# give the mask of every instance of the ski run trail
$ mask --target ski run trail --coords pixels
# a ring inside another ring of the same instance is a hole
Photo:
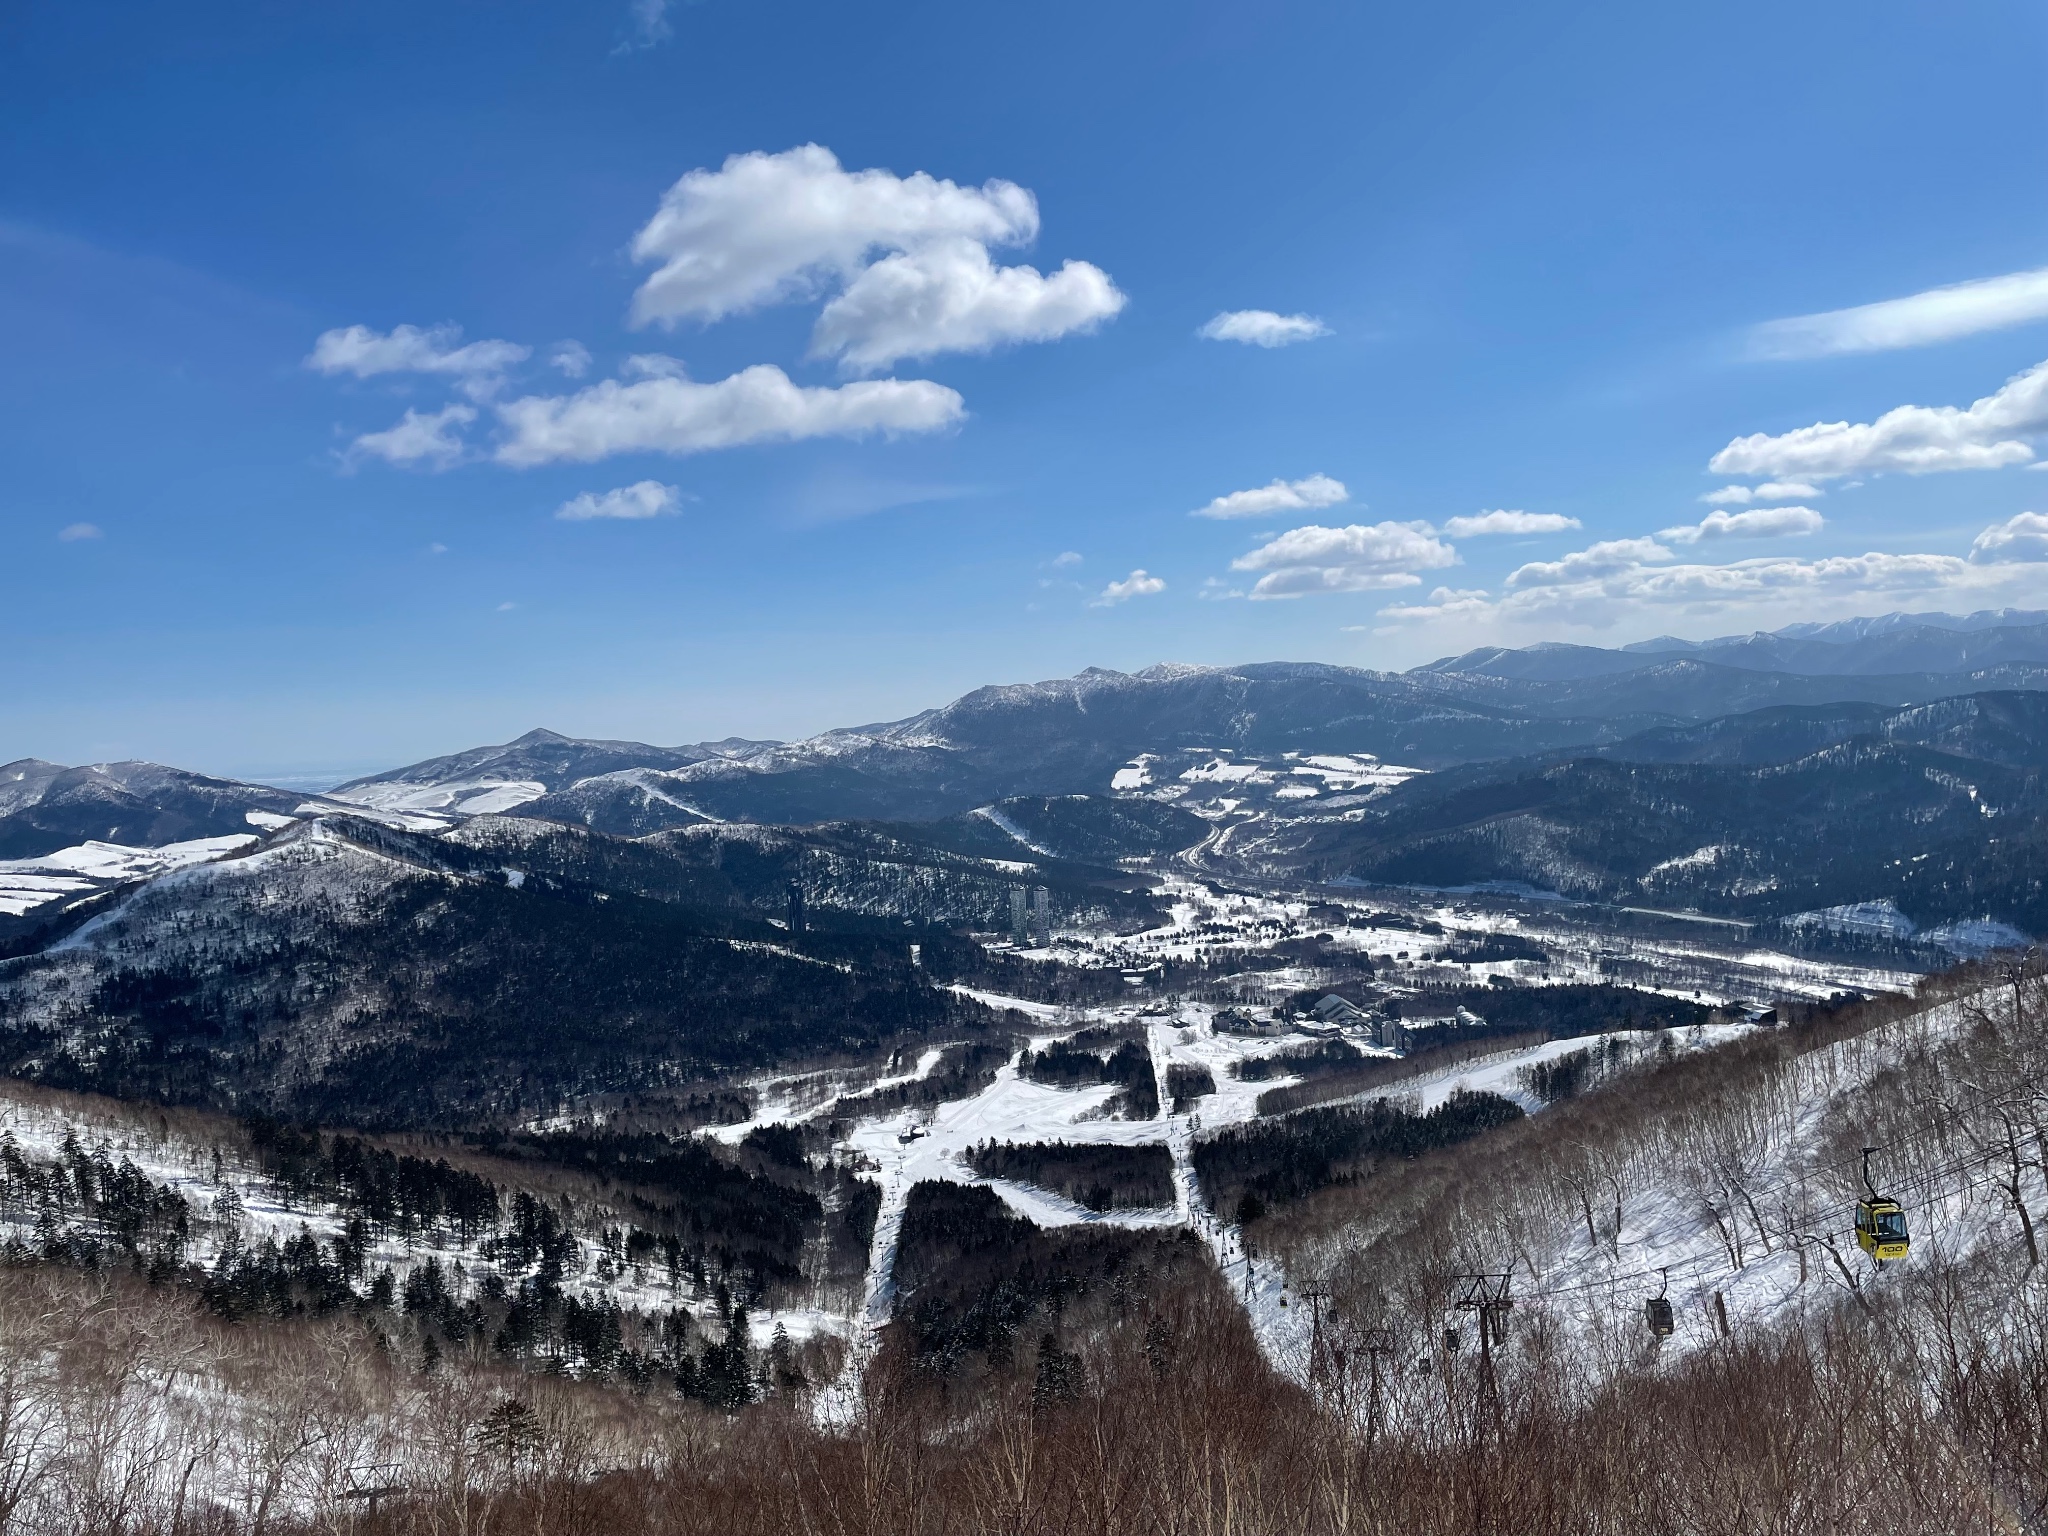
[[[859,1374],[894,1311],[896,1258],[909,1194],[919,1181],[987,1185],[1012,1210],[1044,1229],[1090,1222],[1132,1228],[1188,1228],[1201,1238],[1245,1307],[1256,1337],[1271,1363],[1297,1380],[1307,1379],[1310,1316],[1279,1263],[1249,1250],[1238,1227],[1207,1206],[1192,1160],[1198,1135],[1256,1119],[1259,1095],[1301,1080],[1289,1075],[1244,1082],[1229,1070],[1241,1061],[1313,1043],[1303,1032],[1255,1039],[1216,1030],[1214,1007],[1188,1003],[1173,1008],[1064,1010],[980,992],[976,1000],[1024,1013],[1034,1024],[1063,1026],[1028,1040],[1033,1051],[1090,1026],[1143,1024],[1155,1071],[1161,1110],[1154,1118],[1136,1121],[1104,1118],[1117,1085],[1062,1090],[1022,1078],[1014,1055],[978,1095],[934,1106],[918,1106],[859,1123],[842,1145],[860,1156],[882,1189],[864,1294],[855,1318],[847,1367],[815,1400],[820,1422],[847,1424],[857,1410]],[[1173,1206],[1095,1212],[1045,1188],[976,1174],[966,1160],[971,1148],[986,1141],[1166,1146],[1172,1157]],[[1497,1092],[1533,1114],[1543,1106],[1523,1085],[1529,1066],[1616,1039],[1647,1047],[1652,1036],[1622,1031],[1477,1056],[1426,1074],[1330,1102],[1334,1105],[1397,1097],[1423,1113],[1463,1090]],[[1217,1087],[1188,1113],[1175,1113],[1166,1086],[1168,1068],[1177,1064],[1207,1067]],[[1684,1031],[1686,1048],[1706,1048],[1742,1033],[1746,1026],[1730,1025]]]

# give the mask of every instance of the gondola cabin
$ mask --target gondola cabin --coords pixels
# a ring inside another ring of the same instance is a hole
[[[1855,1228],[1858,1245],[1876,1260],[1882,1262],[1906,1257],[1910,1248],[1910,1239],[1905,1212],[1898,1202],[1888,1198],[1874,1196],[1857,1201]]]
[[[1661,1339],[1671,1337],[1676,1329],[1672,1303],[1668,1298],[1660,1296],[1645,1301],[1645,1316],[1648,1327],[1654,1338]]]

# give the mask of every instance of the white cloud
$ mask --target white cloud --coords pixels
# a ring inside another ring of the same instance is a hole
[[[615,52],[628,53],[655,47],[672,36],[672,27],[667,17],[670,0],[633,0],[628,9],[629,32]]]
[[[564,503],[554,514],[557,519],[576,521],[604,519],[640,520],[678,512],[682,498],[679,488],[649,479],[601,493],[585,492]]]
[[[1526,511],[1501,509],[1473,515],[1453,517],[1443,525],[1443,533],[1454,538],[1494,535],[1535,535],[1575,530],[1582,526],[1578,518],[1552,513],[1531,513]]]
[[[920,173],[904,178],[880,168],[847,173],[828,149],[811,143],[778,154],[755,152],[730,156],[719,170],[694,169],[669,188],[652,220],[635,236],[630,251],[637,261],[661,263],[634,296],[633,317],[637,323],[715,320],[769,303],[810,296],[832,279],[851,279],[875,251],[905,251],[951,236],[991,245],[1016,245],[1034,239],[1040,222],[1033,194],[1008,181],[992,180],[976,189]]]
[[[1996,563],[2000,556],[1973,553],[1973,560],[1931,553],[1893,554],[1880,552],[1815,559],[1773,556],[1716,564],[1681,562],[1654,540],[1610,541],[1561,562],[1526,566],[1512,575],[1502,596],[1440,587],[1427,603],[1388,606],[1379,615],[1387,623],[1436,625],[1463,644],[1485,634],[1504,641],[1529,636],[1555,637],[1560,628],[1608,629],[1629,625],[1650,634],[1671,627],[1674,612],[1704,624],[1778,619],[1840,617],[1884,606],[1936,602],[1981,603],[1996,595],[2025,595],[2027,566]],[[2031,539],[2035,529],[2009,524],[1980,535],[1979,548],[2002,549],[2007,528],[2019,539]]]
[[[1448,567],[1457,563],[1456,550],[1441,541],[1427,523],[1383,523],[1332,528],[1313,525],[1292,529],[1231,563],[1234,570],[1263,572],[1249,594],[1253,599],[1291,598],[1312,593],[1362,591],[1420,584],[1416,571]]]
[[[1973,543],[1969,559],[1978,564],[2048,562],[2048,515],[2023,511],[2000,525],[1994,525],[1981,532]]]
[[[1725,539],[1751,539],[1807,535],[1819,532],[1826,521],[1817,511],[1800,505],[1748,510],[1736,513],[1716,509],[1698,523],[1660,530],[1656,538],[1686,544]]]
[[[502,372],[530,356],[531,348],[503,340],[486,340],[460,345],[460,327],[441,325],[425,329],[401,324],[386,335],[359,324],[321,333],[303,365],[328,376],[346,373],[362,379],[396,372],[455,376],[472,399],[486,398],[501,386]]]
[[[1273,514],[1324,508],[1343,503],[1349,496],[1342,482],[1323,474],[1313,474],[1303,479],[1291,482],[1276,478],[1266,486],[1233,492],[1218,497],[1189,515],[1213,519],[1233,519],[1263,517]]]
[[[997,267],[979,240],[956,236],[930,242],[910,252],[890,255],[865,268],[821,313],[813,335],[813,356],[837,355],[848,370],[870,372],[905,358],[925,357],[940,352],[983,352],[1006,342],[1045,341],[1094,328],[1123,309],[1127,300],[1103,271],[1087,262],[1069,261],[1049,276],[1028,265]]]
[[[1784,475],[1816,480],[1887,471],[1913,473],[1996,468],[2028,462],[2035,455],[2025,440],[2048,430],[2048,362],[2009,379],[1999,390],[1964,408],[1900,406],[1867,424],[1819,423],[1779,435],[1757,434],[1735,439],[1709,462],[1712,471],[1733,475]]]
[[[399,423],[381,432],[361,435],[354,440],[344,458],[351,463],[365,457],[380,458],[394,465],[446,468],[459,461],[465,449],[457,429],[473,422],[478,413],[468,405],[452,404],[437,412],[426,413],[408,407]]]
[[[1127,301],[1104,271],[1085,261],[1068,261],[1049,274],[1030,266],[998,267],[988,248],[1026,244],[1037,236],[1040,216],[1031,192],[1001,179],[970,188],[920,172],[904,178],[879,168],[848,173],[824,146],[808,144],[778,154],[755,152],[729,157],[719,170],[695,169],[676,182],[630,248],[636,260],[660,264],[635,294],[632,319],[638,324],[714,320],[772,303],[811,299],[842,286],[821,314],[813,336],[813,356],[837,356],[849,372],[875,371],[901,359],[955,351],[979,352],[1010,342],[1044,341],[1092,329],[1120,311]]]
[[[699,383],[677,375],[648,377],[627,385],[610,379],[566,396],[532,396],[504,403],[497,412],[509,435],[496,451],[498,461],[520,468],[561,461],[590,462],[625,452],[658,452],[680,455],[761,442],[935,431],[960,421],[965,405],[956,391],[926,380],[881,380],[852,383],[835,388],[797,386],[776,366],[756,365],[715,383]]]
[[[1166,590],[1166,582],[1141,569],[1134,569],[1126,579],[1110,582],[1093,602],[1091,606],[1112,606],[1137,596],[1153,595]]]
[[[687,366],[679,359],[665,354],[651,353],[630,355],[624,361],[621,372],[630,377],[643,378],[687,378]]]
[[[103,531],[96,525],[89,522],[78,522],[66,526],[58,531],[57,538],[64,542],[72,542],[102,539]]]
[[[587,373],[592,361],[592,355],[587,347],[574,339],[558,343],[549,350],[548,363],[570,378],[581,378]]]
[[[1389,605],[1381,610],[1379,618],[1394,622],[1438,622],[1464,620],[1484,621],[1494,618],[1498,605],[1485,589],[1459,589],[1439,587],[1432,590],[1427,603]],[[1344,627],[1350,632],[1370,630],[1379,626],[1361,625]]]
[[[1506,579],[1509,587],[1553,587],[1575,584],[1628,571],[1644,565],[1675,558],[1671,551],[1649,536],[1597,542],[1585,550],[1571,553],[1557,561],[1527,563],[1516,570]]]
[[[985,494],[984,488],[971,484],[913,480],[870,474],[850,464],[823,465],[801,485],[793,490],[785,504],[793,525],[807,527],[863,517],[891,509],[932,504]]]
[[[1231,341],[1269,348],[1276,348],[1330,335],[1330,329],[1318,318],[1305,314],[1283,315],[1273,311],[1253,309],[1221,312],[1201,327],[1196,334],[1205,339]]]
[[[1772,481],[1753,487],[1728,485],[1701,496],[1698,500],[1707,505],[1745,505],[1755,502],[1798,500],[1822,497],[1827,493],[1818,485],[1797,481]]]
[[[1068,568],[1083,563],[1083,556],[1077,551],[1064,551],[1047,563],[1054,569]]]
[[[509,601],[505,601],[497,605],[496,611],[501,612],[507,612],[515,610],[518,606],[517,602]]]
[[[2048,319],[2048,267],[1936,288],[1902,298],[1833,311],[1773,321],[1756,327],[1751,334],[1751,354],[1762,358],[1785,359],[1888,350],[1921,346]]]

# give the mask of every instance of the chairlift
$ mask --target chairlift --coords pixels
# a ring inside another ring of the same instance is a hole
[[[1906,1257],[1910,1249],[1910,1237],[1905,1211],[1898,1201],[1880,1194],[1870,1177],[1869,1160],[1876,1147],[1864,1147],[1862,1176],[1867,1194],[1856,1203],[1855,1232],[1858,1245],[1878,1263]]]
[[[1675,1331],[1675,1322],[1672,1304],[1665,1293],[1668,1289],[1668,1270],[1660,1269],[1660,1292],[1656,1297],[1647,1299],[1644,1304],[1645,1320],[1652,1336],[1660,1340],[1671,1337]]]
[[[1443,1332],[1443,1344],[1446,1352],[1454,1354],[1458,1351],[1461,1341],[1459,1330],[1447,1327]]]

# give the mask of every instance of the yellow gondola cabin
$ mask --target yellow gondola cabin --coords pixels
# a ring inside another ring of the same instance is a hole
[[[1859,1200],[1856,1207],[1855,1228],[1858,1244],[1867,1253],[1880,1262],[1906,1257],[1910,1248],[1910,1239],[1905,1212],[1896,1200],[1873,1195],[1869,1198]]]

